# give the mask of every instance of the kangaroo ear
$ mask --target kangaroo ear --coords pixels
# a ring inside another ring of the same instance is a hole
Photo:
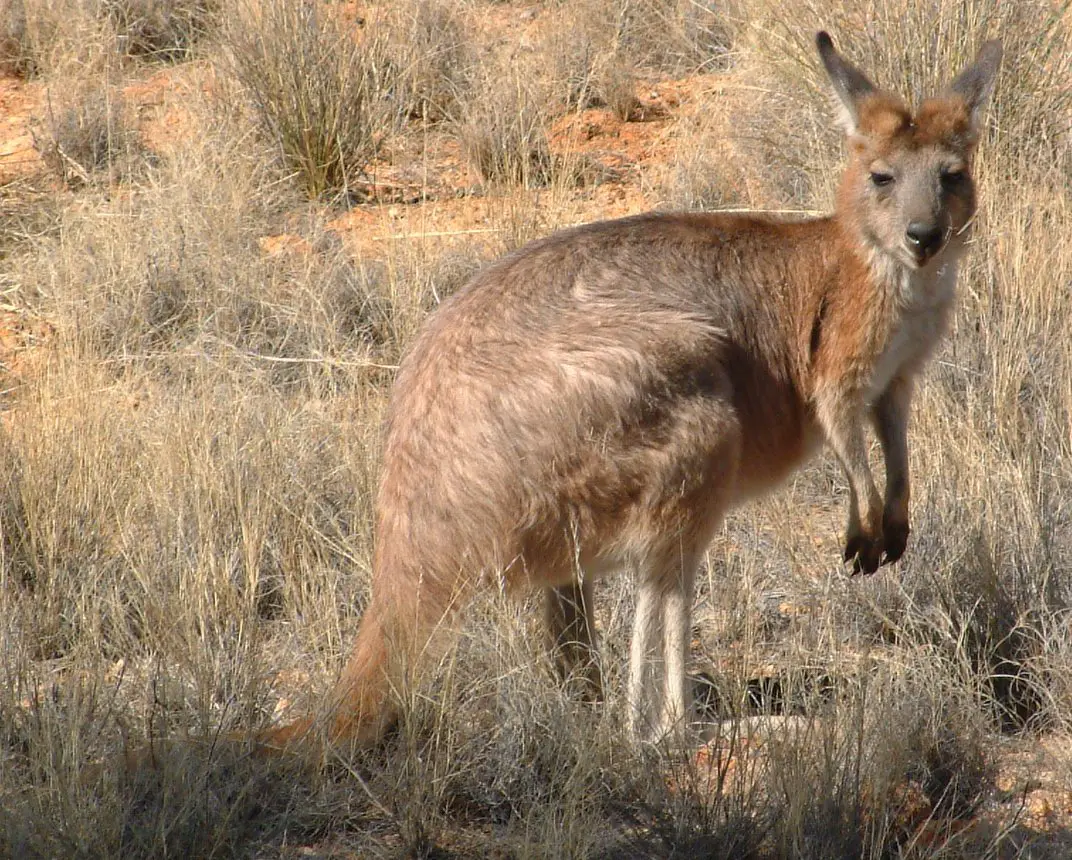
[[[1002,56],[1002,43],[998,40],[990,40],[982,46],[974,63],[959,74],[948,87],[948,92],[964,100],[970,112],[972,133],[977,136],[981,127],[982,115],[992,92]]]
[[[876,92],[876,88],[864,73],[841,57],[836,50],[829,34],[821,30],[816,37],[816,43],[819,54],[841,107],[839,119],[848,135],[856,134],[859,124],[859,103],[865,97]]]

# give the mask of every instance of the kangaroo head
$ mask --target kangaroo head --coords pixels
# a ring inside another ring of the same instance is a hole
[[[817,48],[842,108],[841,120],[848,136],[849,162],[839,193],[839,216],[872,254],[882,254],[909,270],[921,269],[959,251],[976,207],[975,187],[970,171],[972,154],[979,136],[982,112],[991,92],[1002,53],[999,41],[986,42],[974,63],[956,77],[940,95],[926,100],[913,112],[900,98],[877,89],[864,73],[839,56],[827,32],[817,34]]]

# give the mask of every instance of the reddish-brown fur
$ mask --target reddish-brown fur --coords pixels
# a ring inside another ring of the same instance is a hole
[[[397,376],[389,416],[379,497],[371,602],[324,724],[330,742],[368,743],[378,738],[392,717],[395,690],[453,625],[476,588],[548,588],[548,621],[558,664],[598,697],[601,683],[595,656],[590,582],[606,572],[632,567],[641,576],[629,687],[632,725],[642,734],[662,733],[685,717],[684,652],[694,570],[728,507],[776,486],[825,441],[845,465],[852,491],[845,558],[867,572],[902,555],[908,535],[907,418],[912,379],[946,326],[956,265],[976,203],[968,165],[1000,52],[993,42],[944,94],[912,112],[894,96],[879,92],[820,35],[819,50],[843,107],[851,151],[834,216],[799,222],[716,214],[650,214],[568,230],[530,245],[490,266],[431,316]],[[887,459],[886,499],[878,497],[867,461],[863,425],[874,422]],[[268,742],[282,746],[311,731],[310,719],[274,731]]]

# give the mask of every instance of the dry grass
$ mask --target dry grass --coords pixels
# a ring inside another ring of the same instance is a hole
[[[659,183],[660,201],[666,208],[675,210],[702,211],[738,206],[751,202],[748,198],[748,183],[743,181],[747,172],[727,157],[727,122],[723,116],[712,116],[705,112],[679,123],[674,152],[665,167]]]
[[[509,72],[495,64],[481,67],[478,87],[479,95],[465,104],[457,132],[466,157],[481,179],[488,183],[532,187],[546,184],[552,175],[552,161],[546,128],[550,118],[542,101],[540,92],[524,69],[516,69]]]
[[[247,99],[260,132],[277,150],[285,170],[296,176],[310,198],[356,194],[355,181],[362,175],[402,113],[405,100],[401,98],[399,71],[390,65],[384,37],[377,33],[358,37],[347,20],[328,7],[274,0],[259,3],[241,2],[229,20],[225,38],[228,48],[228,68]]]
[[[95,182],[112,183],[129,177],[144,153],[130,109],[120,87],[108,81],[84,83],[71,80],[49,89],[44,115],[36,120],[33,132],[36,146],[47,166],[70,187],[79,187]]]
[[[1047,857],[994,789],[1004,737],[1066,739],[1072,731],[1072,290],[1068,35],[1045,3],[937,2],[921,21],[913,4],[753,4],[723,19],[707,3],[583,3],[589,24],[517,46],[488,39],[485,18],[525,24],[509,3],[372,5],[364,24],[276,1],[222,5],[222,46],[203,43],[210,65],[236,74],[251,110],[228,89],[191,97],[192,129],[168,156],[119,171],[134,123],[109,133],[117,114],[64,84],[71,68],[90,68],[99,84],[114,67],[114,20],[84,6],[22,2],[18,54],[49,88],[71,95],[70,123],[58,100],[38,139],[55,141],[91,180],[52,190],[28,181],[6,185],[0,224],[0,296],[15,320],[47,319],[55,334],[5,368],[0,480],[0,857],[299,856],[726,857]],[[556,684],[542,651],[537,597],[486,596],[472,608],[459,643],[404,700],[402,728],[381,749],[312,767],[262,762],[221,737],[316,707],[332,684],[367,600],[381,423],[392,373],[427,313],[487,259],[575,218],[594,190],[578,186],[547,138],[553,115],[611,98],[599,90],[616,57],[635,58],[615,79],[641,81],[729,62],[724,92],[676,127],[675,153],[651,199],[693,208],[745,203],[823,207],[830,199],[839,145],[810,45],[812,21],[830,27],[844,49],[885,83],[917,91],[962,64],[985,34],[1005,34],[1007,59],[979,166],[983,206],[952,334],[922,384],[913,424],[914,534],[902,564],[869,580],[847,580],[837,555],[847,489],[835,463],[823,457],[777,495],[734,514],[710,551],[697,600],[694,669],[709,674],[707,744],[640,751],[625,740],[620,699],[633,602],[629,577],[601,582],[597,599],[611,701],[597,710],[570,699]],[[343,195],[391,135],[431,136],[457,134],[484,180],[490,233],[376,244],[341,241],[315,197]],[[160,766],[128,777],[120,755],[150,742]],[[567,21],[577,10],[545,3],[538,15]],[[292,242],[274,254],[263,238],[284,233]]]
[[[114,38],[97,12],[97,4],[91,0],[10,0],[0,8],[0,65],[24,76],[37,76],[68,72],[79,67],[84,74],[97,69],[106,58],[114,55]]]
[[[457,119],[470,89],[474,62],[472,41],[467,32],[467,24],[457,4],[440,0],[409,0],[393,4],[384,24],[387,34],[389,55],[398,71],[405,112],[411,117],[429,122]]]
[[[196,44],[215,29],[219,7],[217,0],[101,0],[101,12],[110,19],[116,30],[120,49],[130,55],[168,61],[173,61],[190,58]]]
[[[58,203],[47,183],[39,178],[10,179],[0,185],[0,194],[6,202],[0,214],[0,261],[4,261],[9,255],[16,254],[28,243],[39,240],[58,227]]]
[[[8,0],[0,9],[0,67],[25,77],[50,76],[60,73],[85,75],[124,56],[173,61],[190,58],[197,43],[215,29],[219,4],[214,0]]]
[[[614,5],[617,47],[634,59],[638,65],[677,75],[713,70],[726,65],[734,24],[729,14],[733,4],[714,3],[707,0],[619,0]]]
[[[550,23],[538,47],[539,71],[551,99],[568,109],[607,104],[623,120],[630,118],[636,105],[635,86],[638,73],[678,76],[724,68],[729,59],[732,23],[720,4],[683,0],[584,0],[550,11]]]

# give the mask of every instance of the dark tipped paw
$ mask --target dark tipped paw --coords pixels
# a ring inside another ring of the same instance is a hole
[[[904,554],[910,532],[910,528],[907,522],[892,522],[888,521],[883,523],[883,539],[885,554],[882,564],[888,564],[898,561]]]
[[[872,574],[877,571],[883,557],[883,540],[870,540],[862,535],[855,535],[847,538],[843,557],[845,562],[851,562],[853,567],[852,572],[853,576],[860,573]]]

